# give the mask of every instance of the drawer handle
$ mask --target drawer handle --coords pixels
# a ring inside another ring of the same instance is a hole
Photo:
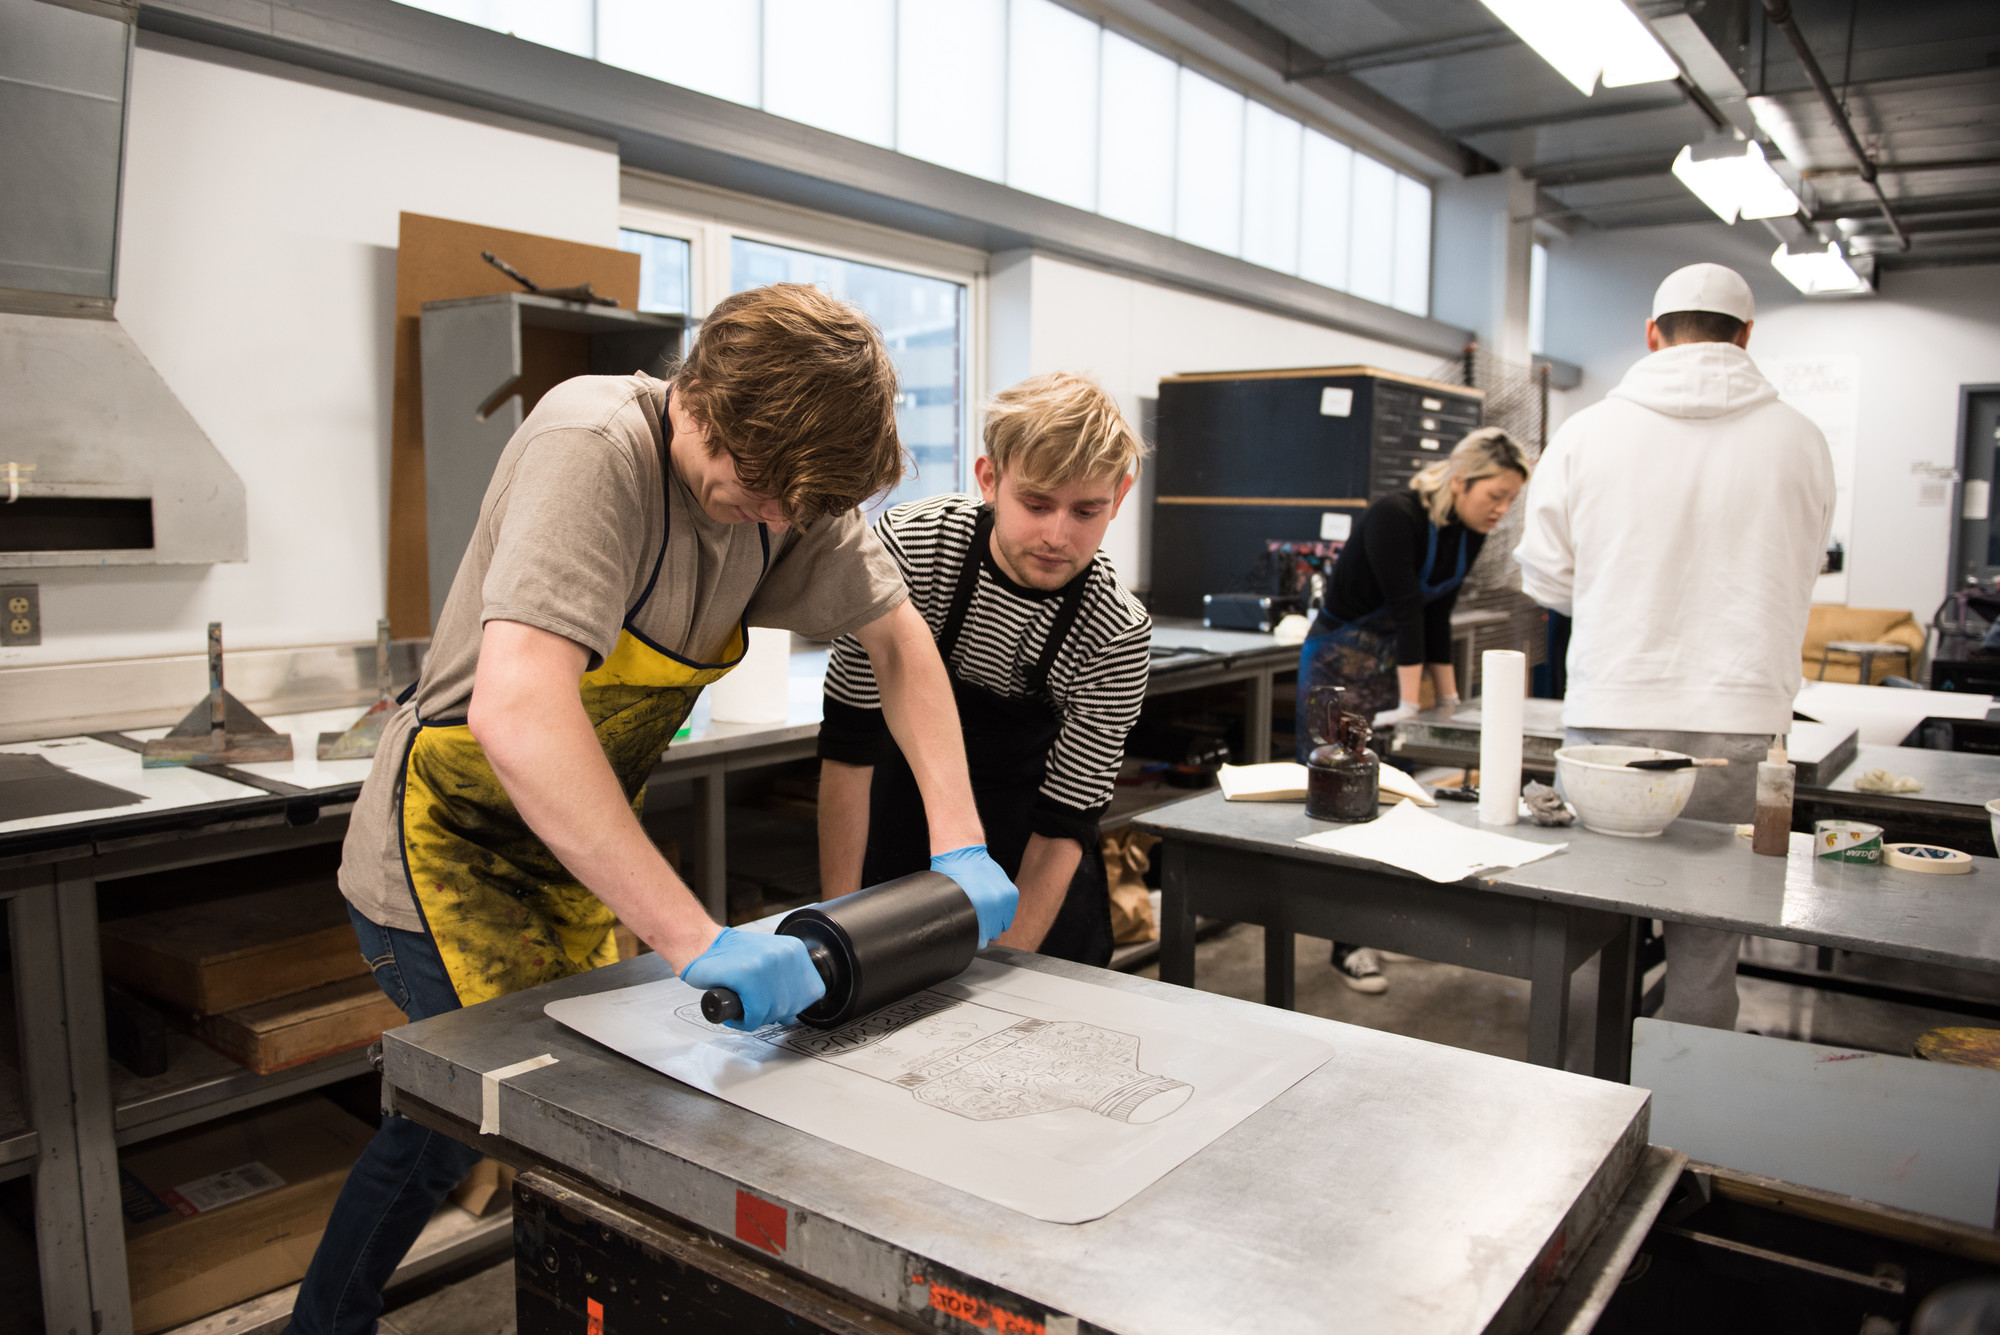
[[[1421,400],[1421,407],[1427,411],[1440,411],[1444,406],[1442,400],[1433,398],[1425,398]]]

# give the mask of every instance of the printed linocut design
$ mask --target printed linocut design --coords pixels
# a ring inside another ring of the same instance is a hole
[[[1159,1121],[1184,1105],[1194,1092],[1190,1084],[1140,1070],[1139,1037],[1079,1021],[1045,1021],[927,991],[832,1031],[770,1025],[740,1038],[799,1053],[909,1090],[918,1101],[975,1121],[993,1121],[1077,1108],[1136,1126]],[[675,1013],[689,1023],[702,1024],[699,1005],[687,1005]]]

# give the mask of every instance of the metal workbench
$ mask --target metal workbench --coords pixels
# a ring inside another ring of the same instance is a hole
[[[1985,803],[2000,796],[2000,756],[1863,743],[1850,763],[1832,777],[1798,785],[1796,805],[1801,820],[1836,818],[1860,820],[1883,825],[1888,838],[1936,842],[1976,854],[1985,854],[1995,848]],[[1921,780],[1924,788],[1917,793],[1882,793],[1857,790],[1854,780],[1877,767]]]
[[[756,1258],[785,1282],[819,1285],[882,1315],[891,1329],[971,1330],[936,1301],[939,1293],[977,1305],[987,1330],[1078,1329],[1136,1335],[1314,1332],[1329,1326],[1410,1334],[1523,1330],[1567,1279],[1573,1295],[1607,1291],[1658,1208],[1671,1157],[1646,1150],[1649,1097],[1642,1091],[1014,951],[994,950],[987,957],[1234,1018],[1285,1026],[1330,1042],[1333,1060],[1109,1216],[1080,1226],[1045,1223],[793,1130],[693,1090],[567,1030],[542,1013],[547,1000],[663,978],[667,966],[652,955],[391,1031],[385,1037],[385,1086],[398,1112],[600,1198],[596,1209],[659,1214]],[[558,1060],[500,1085],[498,1135],[481,1137],[482,1074],[546,1053]],[[743,1222],[781,1208],[782,1235]],[[1617,1236],[1596,1237],[1613,1213],[1621,1219]]]
[[[1276,677],[1297,673],[1300,646],[1280,643],[1271,635],[1252,632],[1208,629],[1195,619],[1163,618],[1155,621],[1152,636],[1153,651],[1147,694],[1151,696],[1240,681],[1245,687],[1244,716],[1245,763],[1264,763],[1271,758],[1273,694]]]
[[[98,775],[135,788],[176,778],[178,804],[110,809],[0,826],[0,898],[8,905],[23,1075],[17,1092],[0,1067],[0,1179],[33,1173],[47,1327],[61,1335],[122,1335],[130,1329],[116,1159],[119,1148],[364,1073],[369,1065],[361,1052],[337,1055],[270,1076],[258,1076],[190,1039],[175,1038],[176,1058],[165,1075],[139,1079],[110,1061],[106,1046],[98,940],[97,887],[104,882],[340,841],[369,762],[266,764],[204,772],[141,770],[131,735],[97,733],[90,739],[129,755],[129,772]],[[683,778],[692,781],[696,818],[693,887],[717,916],[726,905],[726,779],[732,774],[814,755],[827,650],[792,654],[786,722],[778,725],[715,724],[703,714],[689,736],[674,743],[648,781],[654,791]],[[1268,720],[1271,676],[1296,664],[1296,649],[1277,647],[1269,636],[1167,629],[1166,641],[1196,650],[1154,664],[1155,691],[1243,681]],[[301,737],[350,723],[362,706],[293,717],[271,710],[268,721]],[[1268,752],[1268,724],[1249,735]]]
[[[1291,1005],[1294,932],[1342,939],[1531,980],[1528,1059],[1558,1065],[1565,1049],[1569,973],[1602,948],[1593,1071],[1622,1080],[1629,1071],[1632,949],[1640,921],[1660,919],[1902,959],[2000,974],[2000,859],[1977,857],[1972,875],[1942,876],[1812,860],[1805,835],[1794,834],[1791,858],[1755,856],[1733,826],[1677,819],[1655,840],[1600,836],[1578,826],[1549,830],[1524,823],[1503,832],[1534,843],[1568,843],[1565,851],[1521,867],[1441,886],[1409,872],[1299,844],[1299,837],[1333,828],[1290,803],[1230,803],[1214,793],[1145,814],[1135,824],[1164,838],[1161,978],[1192,985],[1196,914],[1265,925],[1267,1002]],[[1478,826],[1475,806],[1446,803],[1435,814],[1458,825]]]
[[[1417,764],[1477,767],[1483,716],[1477,700],[1453,708],[1427,710],[1397,725],[1386,753]],[[1813,784],[1846,768],[1856,753],[1857,735],[1855,727],[1802,721],[1795,721],[1788,745],[1801,787]],[[1532,698],[1524,701],[1522,767],[1529,774],[1546,777],[1555,773],[1554,751],[1563,745],[1562,701]]]

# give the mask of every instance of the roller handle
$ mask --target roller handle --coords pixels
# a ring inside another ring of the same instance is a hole
[[[709,1023],[720,1025],[743,1017],[744,1012],[740,998],[733,989],[717,986],[707,989],[702,995],[700,1004],[703,1016]],[[808,955],[828,989],[834,988],[837,967],[825,946],[816,941],[807,942]]]
[[[711,1023],[719,1025],[742,1017],[744,1013],[740,998],[732,989],[718,986],[706,990],[701,997],[701,1008],[704,1018]]]

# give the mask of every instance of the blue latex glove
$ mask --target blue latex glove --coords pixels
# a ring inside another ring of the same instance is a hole
[[[971,845],[932,856],[930,869],[948,877],[960,886],[971,900],[977,913],[980,937],[979,948],[983,949],[1011,925],[1018,905],[1018,890],[990,855],[985,845]]]
[[[740,999],[745,1015],[726,1026],[749,1032],[773,1023],[789,1024],[824,996],[826,987],[801,939],[788,935],[749,933],[726,927],[709,948],[682,971],[681,979],[699,990],[719,986],[731,989]]]

